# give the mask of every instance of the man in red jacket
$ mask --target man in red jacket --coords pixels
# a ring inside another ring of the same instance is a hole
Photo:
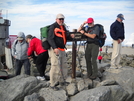
[[[46,78],[45,73],[45,72],[47,61],[49,56],[48,55],[48,51],[43,49],[41,40],[37,38],[32,36],[33,35],[28,35],[26,36],[26,40],[29,44],[29,47],[27,53],[29,59],[33,57],[31,57],[34,51],[37,55],[37,58],[35,62],[37,68],[40,74],[41,75],[36,78],[40,80],[45,80],[45,76]]]

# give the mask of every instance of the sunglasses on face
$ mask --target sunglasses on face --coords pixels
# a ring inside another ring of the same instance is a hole
[[[59,20],[64,20],[64,18],[59,18]]]

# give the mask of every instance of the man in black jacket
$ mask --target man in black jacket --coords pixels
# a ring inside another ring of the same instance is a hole
[[[50,87],[55,90],[58,90],[59,88],[55,86],[58,81],[61,83],[63,83],[63,78],[66,79],[67,75],[67,65],[66,61],[67,62],[66,58],[65,47],[67,40],[68,39],[72,40],[70,39],[74,38],[74,34],[69,34],[65,27],[64,20],[65,18],[63,14],[58,14],[56,17],[56,22],[51,25],[49,29],[48,36],[48,41],[51,46],[52,47],[48,50],[50,59],[51,59],[51,63],[50,78]],[[64,75],[61,75],[62,74]]]
[[[109,68],[112,68],[117,69],[123,67],[119,64],[120,62],[121,50],[121,46],[123,45],[121,45],[125,38],[124,32],[125,34],[124,27],[124,23],[121,21],[125,20],[123,14],[118,14],[117,17],[116,21],[111,25],[110,30],[110,34],[113,40],[113,49],[111,61],[111,67]]]

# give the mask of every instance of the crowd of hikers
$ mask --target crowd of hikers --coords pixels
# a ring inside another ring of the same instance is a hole
[[[30,35],[30,34],[26,36],[23,32],[19,32],[17,36],[17,38],[14,42],[12,46],[12,55],[15,59],[15,75],[20,75],[21,71],[22,65],[24,65],[25,74],[30,75],[30,64],[29,59],[33,58],[35,64],[40,75],[36,77],[38,78],[36,79],[43,80],[49,80],[45,73],[48,58],[50,58],[51,64],[51,68],[49,73],[50,79],[50,88],[54,90],[60,90],[57,86],[57,84],[61,85],[65,85],[69,83],[65,81],[68,76],[67,62],[65,48],[66,50],[66,44],[67,40],[71,40],[71,41],[75,38],[75,34],[74,33],[70,33],[66,28],[64,21],[66,17],[62,14],[57,14],[56,19],[56,21],[48,27],[47,34],[47,42],[50,46],[48,48],[44,48],[42,44],[43,43],[41,39],[39,39],[34,36]],[[102,49],[101,47],[105,44],[106,35],[102,26],[94,23],[94,19],[90,17],[86,20],[88,21],[84,21],[77,30],[82,35],[86,36],[87,40],[86,44],[85,55],[87,71],[87,78],[91,79],[93,80],[97,78],[98,74],[97,57],[99,61],[100,64],[103,58],[99,52],[101,53]],[[122,67],[119,63],[120,62],[121,44],[125,38],[124,33],[124,26],[123,22],[124,18],[123,14],[118,14],[115,22],[111,24],[110,29],[110,33],[111,37],[113,40],[113,50],[111,60],[111,68],[117,69]]]

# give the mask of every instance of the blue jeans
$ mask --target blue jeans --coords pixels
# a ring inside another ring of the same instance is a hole
[[[25,74],[30,75],[30,64],[29,59],[21,60],[16,59],[15,62],[15,71],[16,69],[15,73],[16,75],[20,75],[21,71],[22,65],[24,65]]]

